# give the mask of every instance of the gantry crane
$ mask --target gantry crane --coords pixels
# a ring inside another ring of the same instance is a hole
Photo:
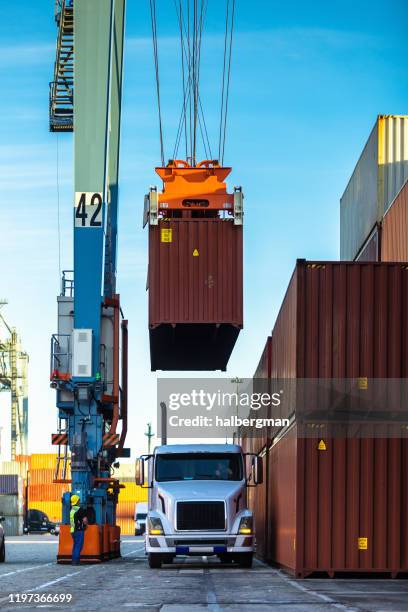
[[[71,491],[63,496],[63,508],[58,557],[60,563],[71,559],[72,540],[69,531],[70,496],[73,491],[80,496],[81,504],[87,507],[89,524],[81,560],[98,562],[119,555],[120,530],[116,525],[116,506],[120,486],[118,481],[112,478],[111,469],[119,457],[130,456],[124,445],[127,428],[127,321],[123,320],[119,296],[116,292],[116,277],[119,156],[125,0],[57,0],[56,20],[58,29],[56,63],[50,98],[51,131],[74,131],[74,201],[73,214],[74,260],[73,271],[63,273],[61,294],[58,298],[58,331],[51,339],[51,385],[57,390],[58,430],[51,439],[59,448],[55,481],[72,482]],[[67,479],[66,467],[69,449],[71,454],[71,480]],[[73,79],[69,77],[68,60],[73,68]],[[69,57],[63,44],[71,45]],[[118,426],[121,419],[122,425],[119,433]]]
[[[0,320],[6,337],[0,336],[0,392],[5,391],[11,393],[11,459],[15,461],[16,455],[23,455],[27,454],[28,425],[28,386],[27,382],[28,354],[22,350],[20,339],[15,328],[10,326],[0,312]],[[0,308],[8,303],[6,300],[0,300]]]

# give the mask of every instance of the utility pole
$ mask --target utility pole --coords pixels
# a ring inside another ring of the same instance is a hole
[[[144,435],[148,438],[148,454],[152,453],[151,452],[151,440],[155,434],[152,431],[152,426],[150,422],[147,425],[147,431]]]

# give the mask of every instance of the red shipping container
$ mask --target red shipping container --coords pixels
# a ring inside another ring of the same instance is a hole
[[[272,333],[272,378],[333,378],[337,379],[365,377],[372,378],[404,378],[408,376],[408,267],[398,263],[352,262],[313,262],[298,260]]]
[[[270,335],[267,340],[259,362],[255,371],[253,378],[253,393],[270,393],[270,389],[272,346],[272,339]],[[265,426],[261,429],[251,429],[248,434],[252,439],[252,451],[259,453],[270,441],[270,428]],[[272,418],[271,409],[263,407],[260,409],[251,411],[249,417],[268,418]]]
[[[382,238],[381,257],[383,261],[394,261],[408,262],[408,182],[406,182],[386,213],[383,219],[382,226]]]
[[[325,438],[325,450],[319,450],[319,439],[296,438],[296,425],[273,444],[268,452],[269,474],[268,532],[266,549],[261,549],[264,557],[288,569],[297,577],[301,578],[316,572],[325,572],[332,576],[337,572],[386,572],[392,577],[408,571],[408,527],[405,519],[408,508],[408,440],[393,438]],[[265,511],[258,512],[255,505],[257,521]]]
[[[160,220],[158,225],[149,225],[149,272],[148,276],[151,370],[225,370],[231,353],[243,324],[243,259],[242,226],[234,224],[233,220],[207,217],[189,218],[182,217],[169,220]]]
[[[260,555],[287,568],[300,577],[319,571],[330,573],[362,571],[387,572],[392,575],[408,571],[408,528],[404,519],[408,509],[408,440],[394,437],[388,439],[375,435],[350,439],[326,436],[323,450],[319,450],[319,438],[298,438],[296,421],[291,430],[282,432],[264,452],[266,483],[251,498],[258,534],[258,550]],[[339,262],[310,262],[299,260],[289,285],[272,334],[271,378],[397,378],[406,379],[408,368],[408,270],[406,265],[394,263]],[[243,432],[248,446],[250,432]]]
[[[272,337],[268,336],[266,343],[264,348],[259,362],[252,378],[256,379],[271,378],[271,371],[272,363],[271,365],[272,349]]]

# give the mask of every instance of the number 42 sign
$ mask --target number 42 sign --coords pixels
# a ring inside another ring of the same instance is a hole
[[[102,209],[103,211],[102,202],[102,193],[96,192],[75,192],[75,227],[91,228],[93,227],[98,228],[102,227]]]

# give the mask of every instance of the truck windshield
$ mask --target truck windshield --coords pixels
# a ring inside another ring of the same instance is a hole
[[[156,457],[156,481],[160,482],[167,481],[196,480],[219,480],[240,481],[242,478],[242,466],[241,455],[237,453],[205,453],[201,454],[195,453],[184,453],[176,454],[158,454]]]

